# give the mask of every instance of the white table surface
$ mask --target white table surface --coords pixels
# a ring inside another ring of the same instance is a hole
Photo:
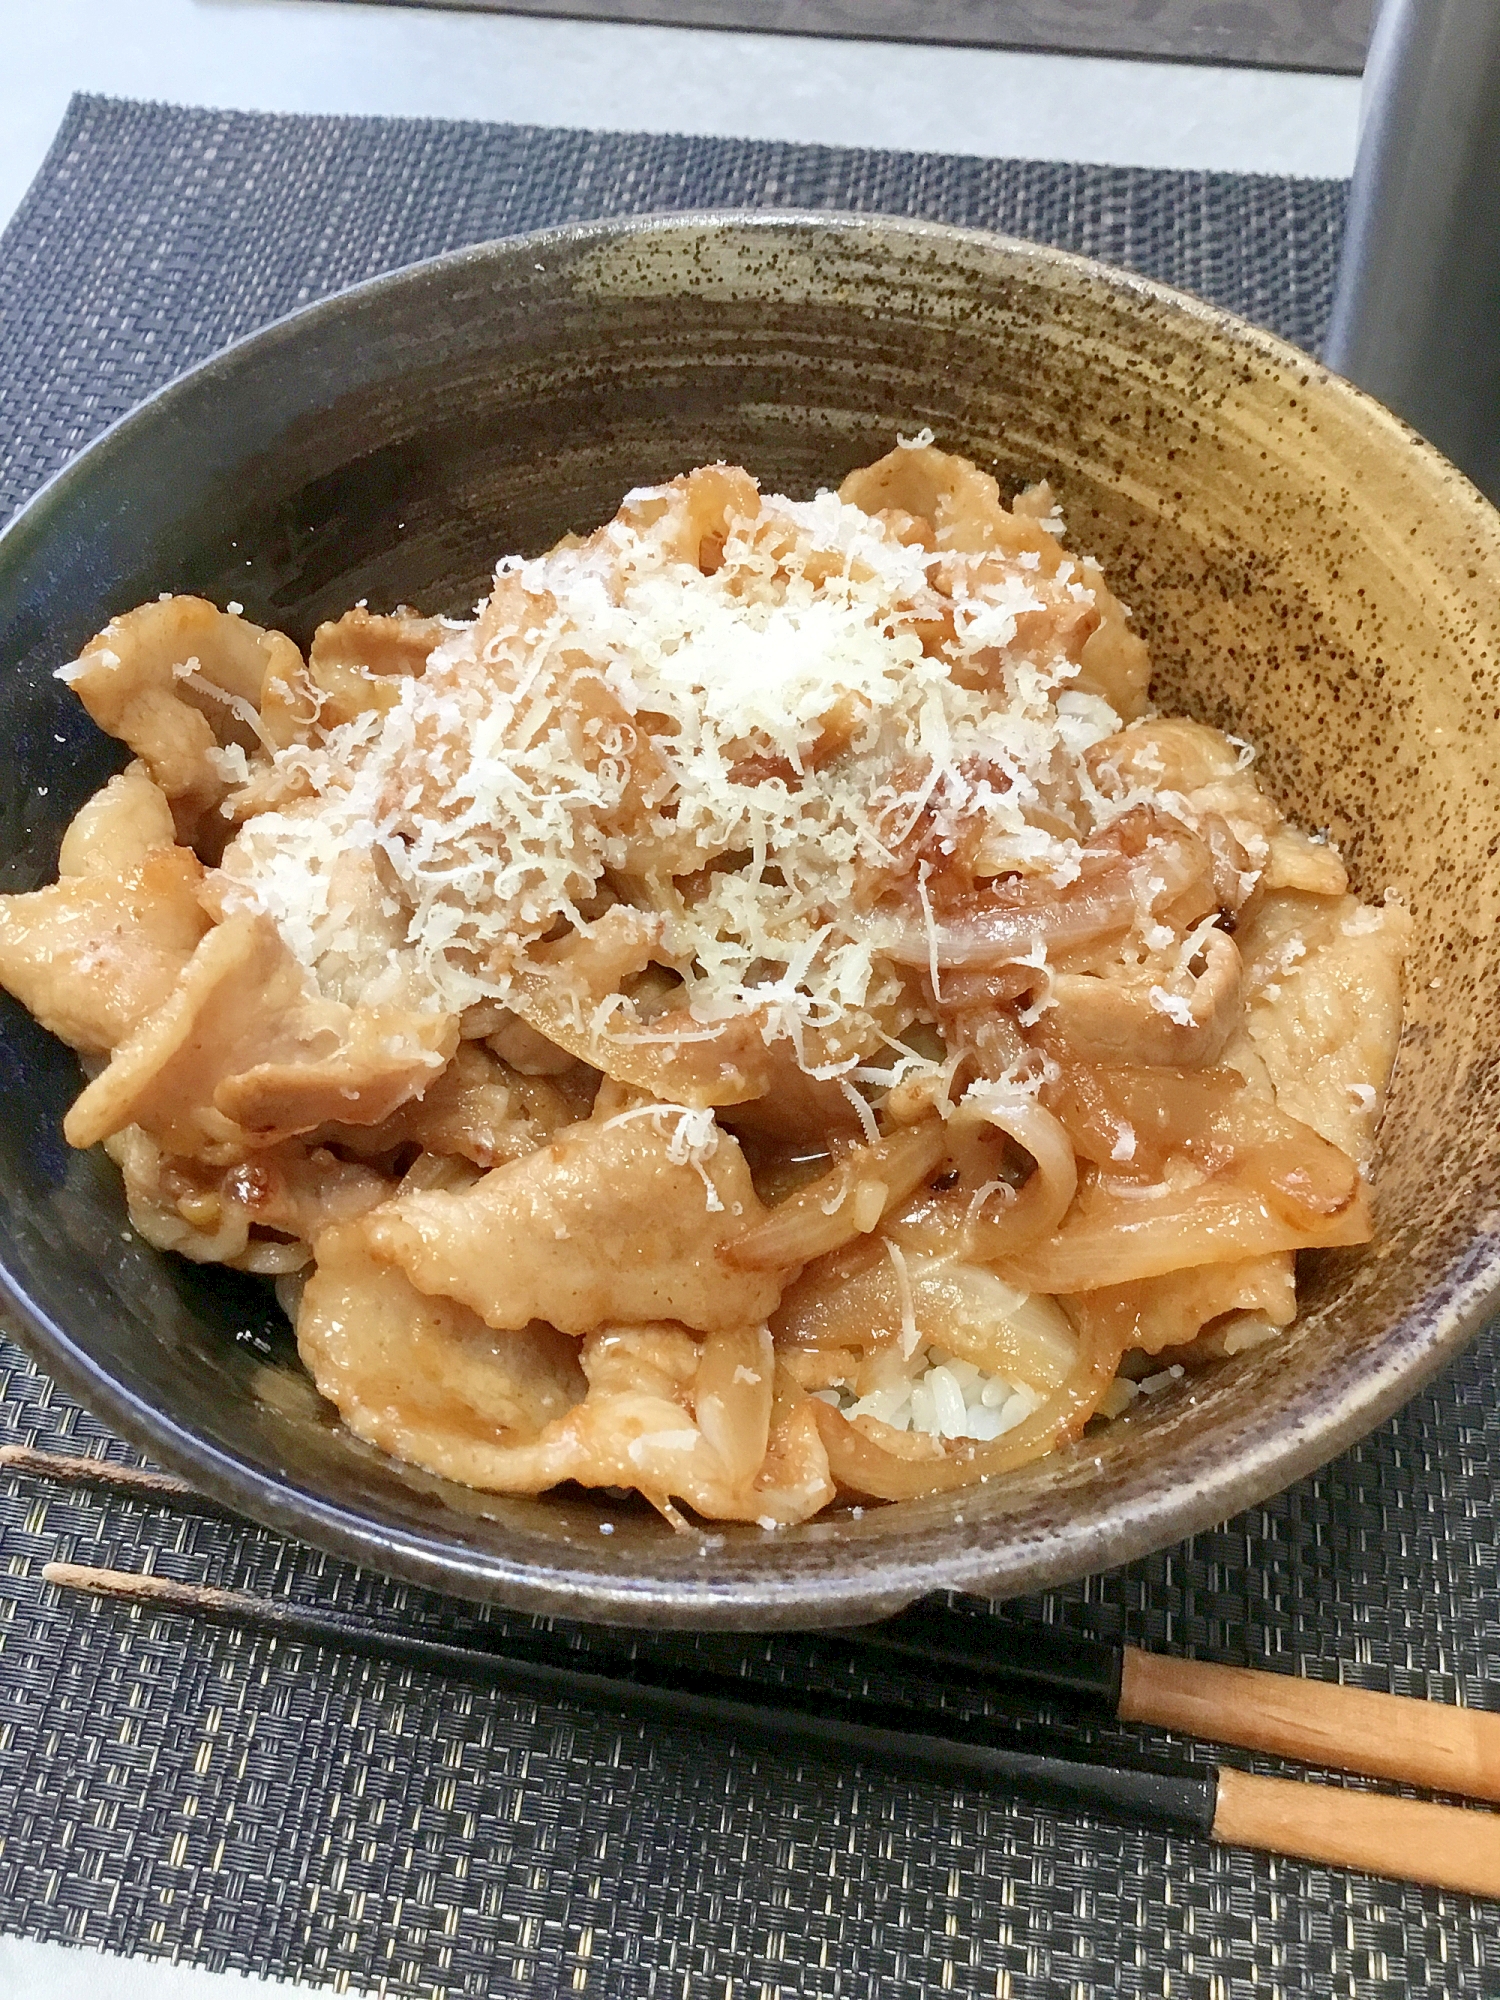
[[[0,0],[0,223],[9,216],[41,162],[73,90],[256,110],[444,116],[568,126],[686,132],[1010,156],[1324,176],[1350,173],[1357,135],[1359,85],[1355,79],[1086,58],[607,25],[304,0]],[[0,1937],[0,1995],[6,2000],[271,2000],[291,1987]]]
[[[90,1951],[0,1936],[0,1994],[7,2000],[287,2000],[308,1990],[292,1985],[203,1972],[191,1968],[141,1960],[127,1960]],[[345,1988],[343,2000],[365,2000],[357,1989]]]
[[[294,0],[0,0],[0,219],[8,216],[42,159],[72,90],[259,110],[405,114],[698,133],[1144,165],[1323,175],[1347,175],[1354,155],[1359,85],[1351,78],[978,50],[776,37]]]

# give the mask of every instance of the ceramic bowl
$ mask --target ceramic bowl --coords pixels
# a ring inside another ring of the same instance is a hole
[[[1010,1478],[956,1496],[844,1514],[772,1535],[754,1527],[675,1534],[652,1515],[573,1494],[527,1501],[481,1496],[388,1461],[346,1434],[302,1373],[286,1330],[257,1283],[157,1255],[129,1233],[114,1168],[64,1146],[60,1119],[80,1080],[74,1059],[7,1000],[0,1012],[0,1277],[21,1336],[45,1368],[140,1447],[245,1514],[379,1569],[459,1594],[586,1619],[741,1628],[849,1623],[878,1616],[937,1586],[1013,1595],[1141,1556],[1268,1496],[1371,1430],[1478,1330],[1500,1284],[1497,962],[1500,957],[1500,595],[1500,516],[1429,446],[1305,355],[1201,303],[1062,253],[937,226],[824,215],[693,214],[562,230],[478,248],[372,282],[294,315],[184,376],[107,433],[48,486],[0,537],[0,887],[29,888],[52,876],[63,825],[122,757],[50,675],[112,614],[162,590],[200,592],[301,638],[358,599],[466,613],[500,551],[535,550],[611,515],[624,491],[716,458],[745,463],[770,487],[806,495],[924,426],[1014,487],[1046,476],[1062,498],[1074,544],[1097,555],[1154,648],[1156,700],[1254,740],[1272,793],[1305,824],[1334,832],[1364,896],[1399,889],[1417,919],[1408,1020],[1378,1173],[1379,1238],[1370,1249],[1305,1258],[1302,1318],[1289,1337],[1218,1367]]]

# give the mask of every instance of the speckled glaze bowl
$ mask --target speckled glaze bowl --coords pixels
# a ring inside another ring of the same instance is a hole
[[[592,1620],[742,1628],[859,1622],[943,1585],[1006,1595],[1076,1577],[1168,1544],[1272,1493],[1368,1432],[1476,1332],[1500,1290],[1496,972],[1500,949],[1500,516],[1440,457],[1376,405],[1276,340],[1186,297],[1047,249],[921,224],[824,216],[689,215],[556,231],[469,251],[365,285],[284,321],[179,380],[89,448],[0,536],[0,879],[11,889],[50,879],[66,819],[121,758],[49,674],[113,613],[163,589],[199,591],[299,637],[359,599],[466,612],[500,551],[537,549],[609,516],[625,490],[719,457],[745,463],[772,487],[807,495],[924,425],[1013,486],[1045,475],[1061,495],[1075,544],[1098,555],[1155,650],[1155,699],[1256,741],[1270,787],[1288,810],[1340,839],[1364,895],[1399,886],[1417,918],[1409,1017],[1379,1170],[1380,1239],[1370,1249],[1307,1259],[1298,1328],[992,1487],[767,1534],[756,1528],[675,1535],[652,1515],[575,1496],[516,1502],[472,1493],[387,1461],[345,1434],[301,1371],[285,1328],[255,1283],[158,1256],[128,1234],[116,1173],[101,1157],[69,1155],[59,1124],[80,1079],[74,1060],[7,1000],[0,1012],[0,1278],[22,1336],[48,1370],[146,1450],[247,1515],[389,1572],[459,1593]]]

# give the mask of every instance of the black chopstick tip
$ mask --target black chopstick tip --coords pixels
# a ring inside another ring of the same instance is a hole
[[[963,1675],[968,1682],[982,1686],[1008,1686],[1059,1699],[1093,1713],[1114,1717],[1118,1712],[1123,1669],[1123,1647],[1061,1628],[980,1611],[960,1611],[935,1600],[922,1600],[883,1623],[846,1635],[864,1647],[874,1648]]]

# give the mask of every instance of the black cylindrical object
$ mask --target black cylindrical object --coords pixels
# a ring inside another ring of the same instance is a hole
[[[1495,0],[1386,0],[1377,21],[1366,74],[1365,110],[1335,304],[1323,354],[1329,365],[1378,397],[1451,457],[1493,499],[1500,499],[1500,4]]]
[[[583,1652],[564,1657],[547,1637],[504,1637],[494,1649],[373,1626],[358,1616],[235,1591],[181,1585],[159,1577],[127,1579],[80,1571],[54,1581],[109,1577],[106,1598],[264,1633],[284,1643],[325,1646],[398,1667],[409,1667],[539,1700],[564,1702],[840,1766],[859,1762],[946,1783],[971,1782],[1055,1809],[1119,1817],[1167,1831],[1210,1836],[1219,1804],[1217,1767],[1096,1761],[1031,1747],[1015,1731],[979,1718],[925,1717],[908,1706],[830,1695],[611,1651],[596,1662]]]
[[[1069,1631],[1054,1630],[1034,1621],[1021,1621],[950,1610],[935,1600],[923,1600],[889,1620],[848,1635],[860,1649],[905,1656],[930,1669],[954,1671],[970,1686],[1012,1685],[1113,1717],[1119,1706],[1123,1664],[1121,1647]]]

